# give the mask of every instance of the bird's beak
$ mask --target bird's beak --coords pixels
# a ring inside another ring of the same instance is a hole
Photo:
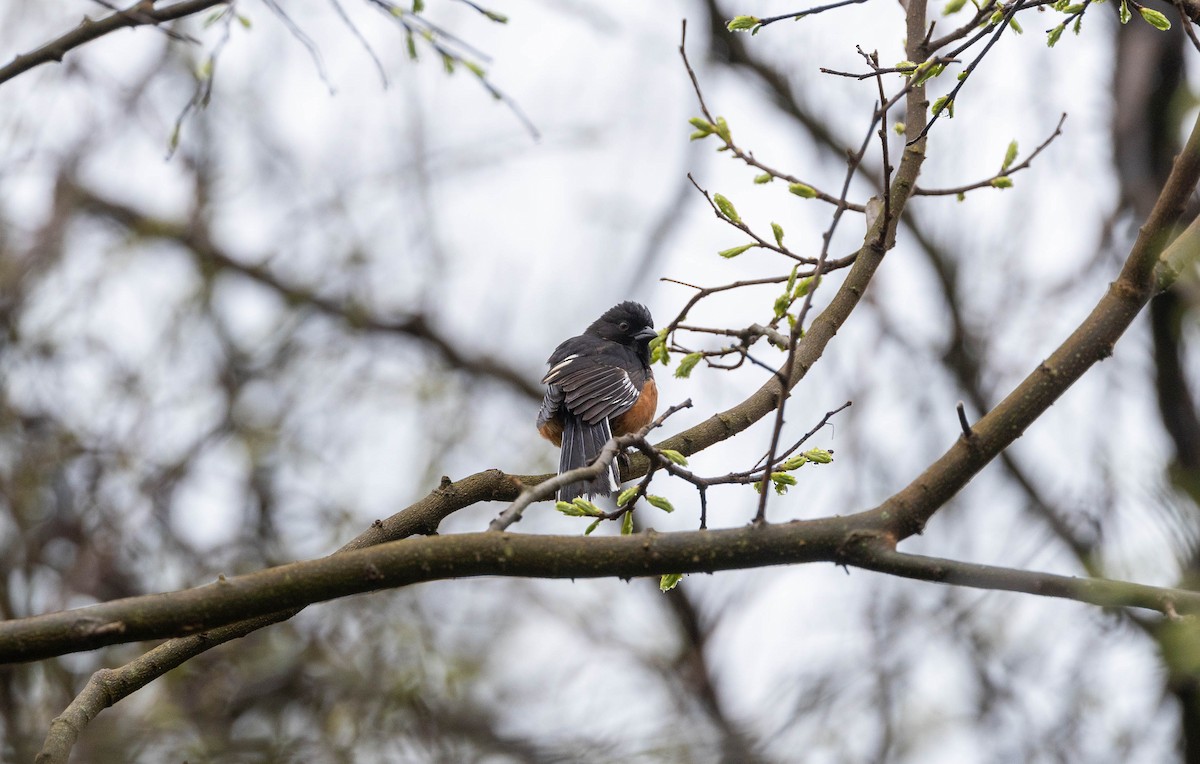
[[[633,337],[638,340],[651,340],[657,337],[657,331],[650,327],[648,327],[640,331]]]

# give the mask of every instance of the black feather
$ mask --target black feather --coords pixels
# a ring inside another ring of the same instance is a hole
[[[560,474],[564,472],[591,464],[612,436],[608,420],[604,419],[598,424],[588,424],[572,414],[563,411],[563,430],[559,469]],[[575,498],[584,494],[606,496],[611,494],[613,486],[619,484],[618,468],[614,459],[610,469],[591,481],[581,481],[559,488],[559,501],[571,502]]]

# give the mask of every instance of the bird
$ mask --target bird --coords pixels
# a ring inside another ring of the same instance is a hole
[[[580,335],[563,341],[548,358],[549,369],[543,378],[545,393],[537,419],[538,432],[560,448],[559,474],[591,464],[611,437],[638,431],[652,421],[657,407],[658,393],[650,363],[650,342],[657,336],[649,310],[639,302],[625,301],[609,309]],[[609,496],[621,481],[616,459],[610,469],[591,481],[583,481],[560,487],[558,501],[571,502],[579,496]]]

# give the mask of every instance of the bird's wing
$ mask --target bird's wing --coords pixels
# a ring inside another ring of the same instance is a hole
[[[551,358],[552,366],[542,381],[547,385],[546,397],[543,403],[543,412],[550,406],[555,412],[561,405],[590,425],[626,412],[637,401],[640,390],[619,354],[604,352],[593,353],[576,352]]]

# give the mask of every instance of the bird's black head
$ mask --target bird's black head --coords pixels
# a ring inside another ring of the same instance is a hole
[[[643,360],[648,363],[649,353],[649,342],[658,336],[653,327],[653,320],[649,311],[643,304],[627,301],[619,304],[610,309],[588,327],[587,334],[620,343],[636,350]]]

